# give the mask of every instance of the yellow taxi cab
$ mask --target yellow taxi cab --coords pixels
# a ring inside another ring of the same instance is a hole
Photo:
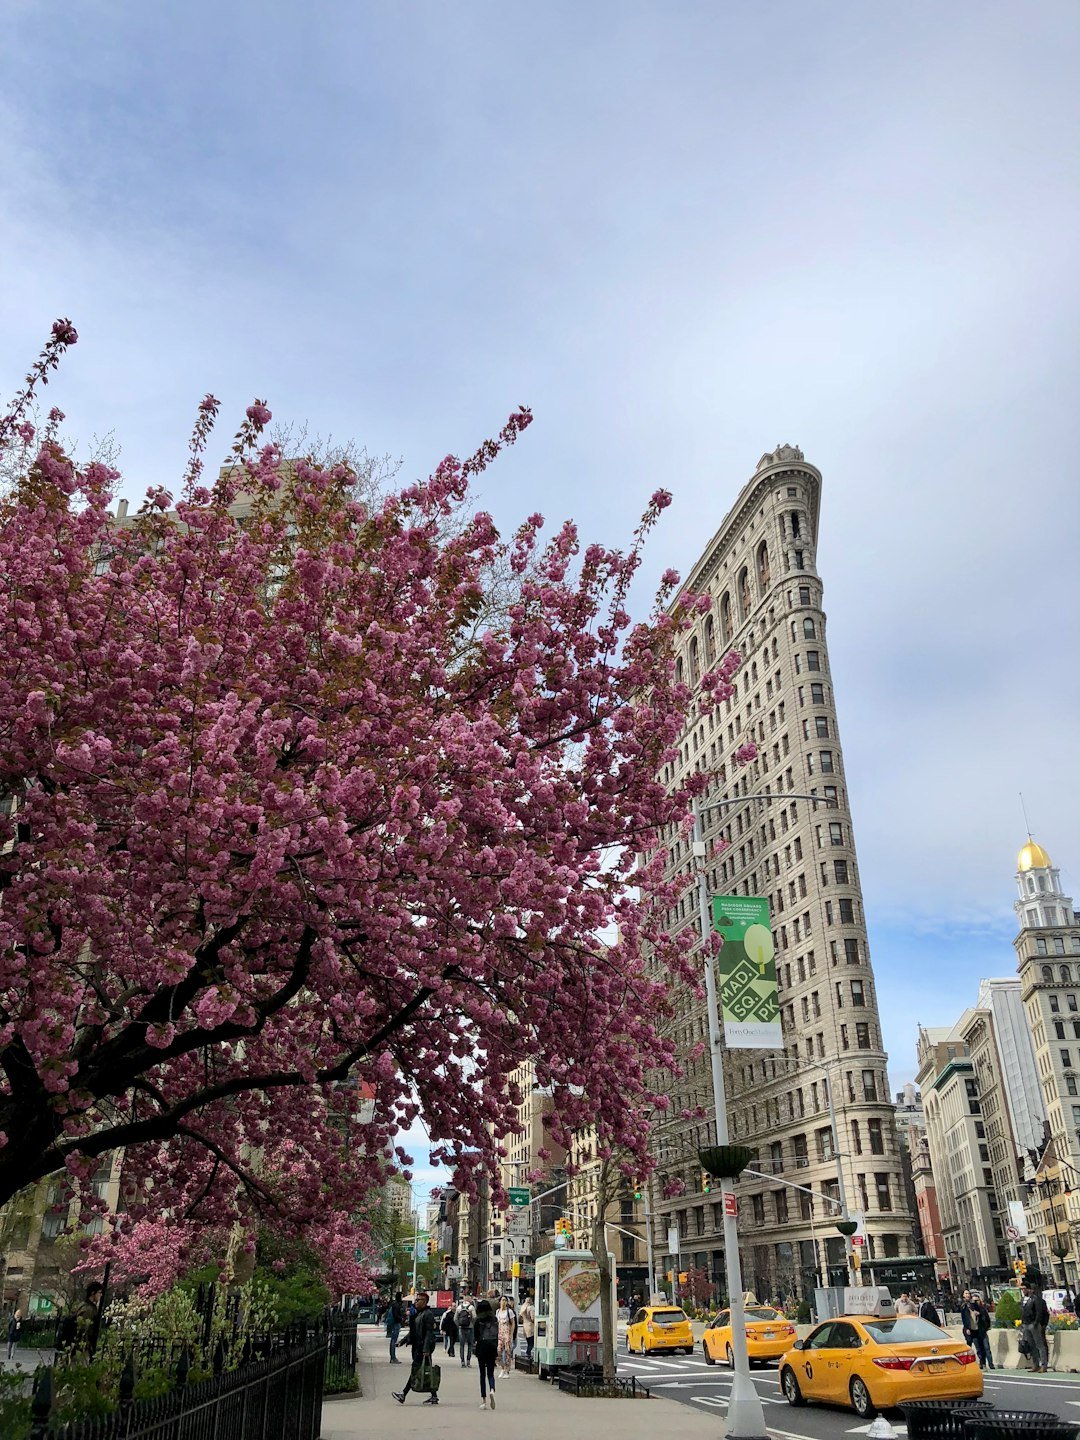
[[[681,1308],[670,1306],[648,1306],[639,1309],[630,1317],[626,1334],[627,1351],[644,1354],[664,1350],[683,1350],[690,1355],[694,1352],[694,1341],[690,1319]]]
[[[983,1374],[971,1349],[937,1326],[918,1317],[847,1315],[823,1322],[785,1353],[780,1365],[780,1387],[790,1406],[800,1406],[811,1400],[851,1406],[861,1418],[872,1419],[879,1409],[887,1409],[908,1401],[947,1398],[978,1399],[983,1393]]]
[[[779,1311],[769,1306],[747,1305],[744,1309],[746,1338],[750,1365],[780,1359],[793,1345],[796,1334],[795,1326]],[[706,1364],[713,1365],[723,1359],[732,1369],[734,1364],[730,1312],[722,1309],[710,1322],[701,1341]]]

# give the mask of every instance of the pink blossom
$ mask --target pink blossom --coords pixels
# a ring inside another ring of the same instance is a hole
[[[263,427],[272,419],[272,413],[263,402],[257,401],[247,408],[246,415],[256,426]]]

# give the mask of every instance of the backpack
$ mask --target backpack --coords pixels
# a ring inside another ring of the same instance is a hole
[[[467,1329],[472,1327],[473,1323],[473,1315],[471,1310],[467,1305],[463,1305],[458,1308],[455,1316],[456,1322],[460,1329]]]
[[[483,1344],[498,1345],[499,1325],[496,1315],[490,1315],[482,1320],[478,1320],[476,1326],[476,1344]]]

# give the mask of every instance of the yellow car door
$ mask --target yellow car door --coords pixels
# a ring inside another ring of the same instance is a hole
[[[644,1321],[646,1317],[645,1309],[639,1309],[633,1316],[628,1324],[626,1340],[628,1351],[637,1351],[642,1343],[644,1332]]]
[[[725,1359],[725,1342],[729,1340],[729,1311],[721,1311],[714,1318],[706,1332],[706,1343],[709,1355],[713,1361],[723,1363]]]
[[[795,1372],[800,1389],[806,1399],[823,1400],[830,1398],[830,1384],[835,1385],[835,1379],[830,1373],[829,1367],[833,1360],[832,1340],[836,1322],[828,1321],[820,1325],[807,1336],[800,1351],[795,1355],[792,1367]]]
[[[827,1399],[838,1404],[850,1404],[850,1382],[858,1362],[862,1341],[857,1329],[849,1322],[837,1321],[833,1327],[825,1369],[829,1391]]]

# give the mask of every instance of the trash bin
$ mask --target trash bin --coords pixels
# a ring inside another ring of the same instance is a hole
[[[1075,1440],[1080,1430],[1080,1422],[1065,1422],[1051,1412],[1011,1410],[991,1410],[964,1420],[964,1440]]]
[[[904,1402],[899,1407],[904,1414],[910,1440],[965,1440],[964,1424],[965,1420],[993,1410],[992,1402],[981,1400],[957,1399],[940,1399]]]

